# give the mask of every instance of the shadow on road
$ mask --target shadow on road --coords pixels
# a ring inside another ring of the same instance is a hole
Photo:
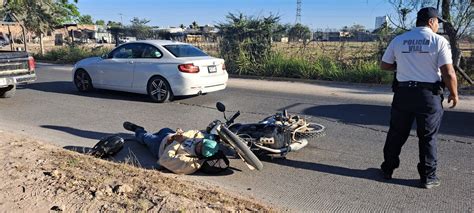
[[[324,117],[338,120],[345,123],[367,125],[373,125],[386,126],[388,131],[390,115],[390,106],[369,105],[361,104],[340,104],[338,105],[324,105],[311,107],[302,111],[302,114],[318,117]],[[445,111],[440,131],[441,134],[446,134],[456,136],[474,137],[474,122],[474,113],[451,111]]]
[[[41,125],[40,127],[59,131],[68,133],[72,135],[78,136],[82,138],[92,139],[96,139],[99,140],[104,137],[110,135],[115,134],[113,133],[106,133],[94,131],[76,129],[76,128],[60,126],[52,125]],[[131,134],[122,133],[121,134],[117,134],[118,136],[123,137],[129,137],[130,135]]]
[[[336,166],[328,165],[317,163],[294,160],[281,158],[276,158],[272,159],[267,156],[263,156],[259,158],[263,161],[280,165],[290,167],[309,170],[325,173],[343,176],[357,178],[366,179],[381,182],[399,185],[414,187],[419,187],[419,179],[400,179],[394,178],[391,180],[384,180],[382,177],[381,170],[377,168],[369,168],[364,170],[358,169],[354,169]]]
[[[125,141],[123,149],[118,153],[114,156],[106,159],[118,163],[125,163],[134,166],[142,168],[155,170],[159,170],[166,173],[169,173],[169,171],[162,167],[157,163],[158,159],[149,151],[147,147],[137,142],[132,134],[121,133],[119,134],[114,134],[124,138]],[[41,127],[60,131],[68,133],[79,137],[91,139],[97,139],[97,142],[102,138],[106,136],[113,135],[113,133],[107,133],[92,131],[84,130],[80,130],[75,128],[59,126],[49,125],[41,125]],[[92,147],[72,146],[64,146],[63,148],[68,150],[77,152],[83,154],[88,154],[92,152]],[[212,174],[212,176],[221,176],[230,175],[234,173],[234,171],[242,171],[231,167],[230,169],[224,172],[217,174]],[[210,175],[201,172],[197,172],[192,175],[201,176],[208,176]],[[72,144],[75,142],[68,142]]]
[[[90,92],[79,92],[75,87],[72,82],[64,81],[57,81],[53,82],[38,82],[30,84],[18,86],[18,89],[29,89],[46,92],[52,93],[67,94],[87,97],[104,99],[121,100],[141,102],[148,102],[152,103],[151,99],[147,95],[134,93],[124,92],[111,90],[97,89]],[[182,100],[198,96],[194,95],[192,96],[176,96],[173,100]]]
[[[109,159],[115,162],[127,163],[132,164],[136,166],[148,169],[155,169],[160,166],[156,163],[157,159],[151,154],[145,146],[141,145],[134,141],[134,136],[131,134],[122,133],[118,134],[114,134],[126,139],[125,140],[124,148],[118,153],[113,157]],[[115,133],[107,133],[94,131],[84,130],[69,127],[50,125],[40,125],[44,128],[51,129],[68,133],[82,138],[93,139],[97,140],[97,142],[102,138],[106,136],[112,135]],[[81,153],[86,154],[90,152],[92,148],[91,147],[71,146],[66,146],[62,148]],[[74,142],[69,142],[70,144],[74,144]]]

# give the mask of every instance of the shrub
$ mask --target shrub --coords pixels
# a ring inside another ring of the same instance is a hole
[[[80,60],[89,57],[100,56],[109,52],[111,49],[103,47],[89,48],[77,46],[66,46],[54,49],[47,52],[43,55],[38,54],[34,56],[39,60],[43,60],[50,61],[56,63],[75,63]]]
[[[262,63],[268,56],[271,50],[271,40],[275,29],[280,17],[271,15],[267,17],[258,17],[256,18],[243,15],[242,13],[236,14],[229,13],[227,17],[227,23],[222,23],[218,24],[219,34],[222,38],[220,41],[220,50],[221,56],[225,59],[228,70],[237,74],[259,74],[261,71]]]

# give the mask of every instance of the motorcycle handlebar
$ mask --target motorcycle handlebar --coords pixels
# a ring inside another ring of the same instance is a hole
[[[240,116],[240,111],[237,111],[226,123],[226,125],[228,125],[232,124],[237,117]]]

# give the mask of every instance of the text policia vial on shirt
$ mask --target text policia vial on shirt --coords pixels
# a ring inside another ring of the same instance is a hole
[[[425,48],[425,50],[424,52],[422,46],[428,46],[430,43],[430,41],[426,39],[417,40],[413,39],[411,40],[404,40],[402,44],[405,46],[409,45],[408,46],[408,51],[403,51],[403,53],[415,52],[428,53],[430,52]]]

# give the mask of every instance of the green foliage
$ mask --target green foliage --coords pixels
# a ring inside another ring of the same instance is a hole
[[[341,57],[324,55],[309,56],[301,52],[296,55],[291,55],[276,51],[272,49],[271,38],[280,33],[284,33],[288,28],[290,33],[294,38],[305,39],[309,39],[310,35],[310,31],[307,27],[298,24],[290,28],[282,25],[278,24],[279,17],[270,15],[269,17],[257,18],[249,17],[242,14],[234,14],[230,13],[227,17],[228,22],[219,24],[217,27],[222,38],[220,42],[220,51],[221,57],[225,59],[227,69],[231,74],[297,78],[326,80],[371,83],[387,83],[391,81],[390,73],[379,69],[378,60],[372,57],[345,62]]]
[[[362,32],[366,31],[365,27],[363,25],[357,24],[355,24],[353,25],[349,28],[350,33],[351,32]]]
[[[387,24],[389,23],[385,23],[379,28],[374,30],[374,32],[377,36],[377,51],[375,57],[376,59],[381,60],[382,57],[390,41],[392,40],[393,36],[394,33],[392,28]]]
[[[84,16],[80,16],[78,20],[78,24],[91,25],[95,24],[94,23],[91,16],[89,15],[82,15]]]
[[[146,25],[150,22],[150,20],[144,19],[139,19],[138,17],[134,17],[131,21],[131,26],[126,27],[125,30],[126,32],[127,30],[127,34],[133,36],[138,38],[136,39],[146,39],[150,37],[152,33],[152,28]]]
[[[108,27],[111,28],[118,28],[122,27],[122,24],[120,22],[108,21],[107,24]]]
[[[191,25],[189,27],[192,29],[198,29],[199,27],[198,23],[195,21],[193,21]]]
[[[266,58],[257,73],[263,76],[296,78],[311,79],[337,81],[364,83],[389,83],[391,79],[390,73],[379,69],[378,61],[374,60],[360,60],[356,61],[352,64],[347,64],[339,62],[334,58],[326,56],[318,56],[312,60],[302,57],[289,57],[279,53],[273,53]],[[254,73],[245,73],[248,74],[256,74]]]
[[[256,18],[243,15],[242,13],[236,14],[229,13],[227,16],[227,23],[221,23],[217,25],[219,33],[222,38],[220,42],[220,50],[221,54],[227,63],[228,70],[234,70],[240,74],[254,73],[257,72],[262,61],[267,57],[271,50],[271,41],[275,27],[279,19],[279,16],[270,15],[266,17]]]
[[[88,57],[99,56],[107,53],[111,51],[111,49],[102,47],[93,48],[89,48],[77,46],[67,46],[55,49],[50,51],[43,55],[35,55],[34,57],[39,60],[43,60],[58,63],[75,63],[80,60]]]
[[[59,25],[76,20],[80,15],[76,5],[66,0],[9,0],[5,7],[1,9],[0,13],[4,14],[7,13],[11,13],[15,15],[21,23],[22,22],[27,30],[36,33],[44,33]],[[77,3],[77,0],[73,2]]]
[[[305,42],[311,38],[311,32],[309,28],[309,27],[303,25],[298,23],[299,24],[296,24],[290,28],[288,33],[289,35],[289,41],[297,41],[302,40]]]
[[[276,41],[280,41],[282,37],[288,36],[288,32],[291,27],[291,25],[289,24],[281,25],[283,24],[276,24],[273,31],[273,40]]]
[[[95,23],[96,25],[105,26],[105,21],[103,20],[97,20]]]
[[[54,7],[54,12],[55,22],[53,25],[53,27],[68,23],[76,22],[80,16],[80,13],[75,3],[79,1],[75,0],[73,1],[74,3],[71,3],[67,0],[50,0],[50,1],[54,1],[53,7]]]

